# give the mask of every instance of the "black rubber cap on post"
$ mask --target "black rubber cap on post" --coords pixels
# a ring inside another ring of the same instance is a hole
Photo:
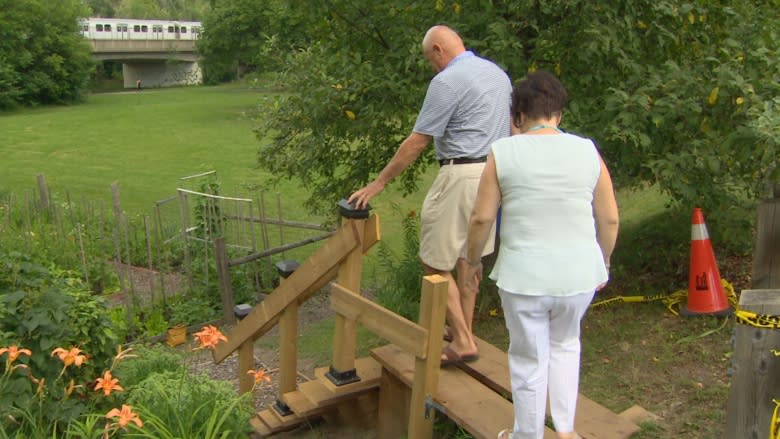
[[[368,205],[363,209],[356,209],[353,205],[349,203],[347,199],[341,199],[338,203],[340,215],[346,218],[355,219],[364,219],[368,218],[371,207],[372,206]]]
[[[277,270],[281,277],[286,278],[290,276],[299,266],[298,262],[294,260],[284,260],[278,261],[275,265]]]

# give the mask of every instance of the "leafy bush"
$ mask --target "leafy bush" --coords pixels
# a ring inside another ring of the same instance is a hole
[[[402,255],[399,257],[381,240],[378,251],[380,268],[385,272],[387,281],[379,287],[376,294],[377,302],[398,314],[403,316],[412,321],[417,321],[419,313],[419,305],[423,270],[418,258],[419,248],[419,227],[420,219],[416,212],[410,211],[402,220],[403,244]]]
[[[212,380],[204,375],[191,375],[174,372],[157,372],[150,375],[134,388],[128,400],[138,411],[146,421],[144,429],[147,437],[183,437],[188,438],[207,437],[209,428],[213,429],[216,424],[220,424],[218,431],[228,437],[242,437],[250,431],[249,419],[254,414],[248,399],[237,398],[234,389],[226,382]]]
[[[148,377],[154,374],[159,373],[172,372],[181,373],[184,368],[182,361],[182,355],[174,351],[158,346],[150,346],[138,345],[134,347],[134,353],[135,357],[130,360],[120,363],[116,369],[115,374],[127,388],[132,388],[139,384]]]
[[[37,412],[44,422],[50,423],[64,420],[81,413],[85,408],[85,403],[77,398],[69,398],[62,383],[71,380],[76,383],[89,382],[101,372],[96,365],[110,362],[116,341],[103,299],[90,294],[76,274],[55,269],[49,269],[32,261],[30,257],[20,253],[0,253],[0,346],[17,345],[32,351],[26,370],[41,383],[42,389],[36,389],[27,374],[14,374],[10,376],[0,394],[0,407],[11,412],[19,408],[24,413],[36,399],[36,393],[43,391],[50,397],[41,400]],[[54,347],[76,347],[90,354],[90,360],[77,368],[64,369],[62,363],[51,360]],[[6,373],[5,366],[0,366],[0,372]]]

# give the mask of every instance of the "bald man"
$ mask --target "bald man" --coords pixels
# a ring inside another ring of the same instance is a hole
[[[422,43],[423,55],[437,73],[430,83],[421,109],[412,132],[401,144],[393,158],[372,182],[352,194],[348,200],[358,208],[364,208],[372,198],[380,193],[386,185],[416,159],[433,140],[440,167],[438,174],[427,194],[421,212],[421,233],[419,257],[427,274],[439,274],[449,280],[447,311],[451,341],[442,354],[442,366],[476,360],[479,353],[472,334],[472,323],[477,289],[466,289],[466,279],[461,275],[466,273],[468,265],[465,258],[468,223],[489,147],[495,140],[510,135],[510,107],[511,85],[509,78],[497,65],[466,50],[463,41],[455,31],[445,26],[435,26],[427,31]],[[495,241],[491,238],[484,248],[483,256],[492,253]]]

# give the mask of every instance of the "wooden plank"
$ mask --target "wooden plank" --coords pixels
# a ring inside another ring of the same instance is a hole
[[[259,412],[257,417],[250,418],[250,424],[254,431],[258,433],[261,437],[265,437],[274,433],[259,417]]]
[[[458,368],[441,369],[437,391],[433,400],[443,407],[444,413],[477,439],[495,439],[500,431],[513,425],[514,413],[511,403]],[[393,345],[387,345],[371,351],[371,355],[379,361],[385,369],[399,378],[407,386],[412,386],[414,371],[414,357]],[[545,428],[544,439],[555,439],[556,435],[552,430]]]
[[[735,342],[732,360],[733,373],[727,407],[726,438],[768,438],[773,411],[775,406],[772,400],[780,394],[780,362],[770,351],[780,346],[780,329],[761,328],[739,323],[735,329]],[[740,296],[739,309],[761,314],[780,315],[780,289],[762,289],[760,290],[743,290]]]
[[[385,369],[384,368],[380,379],[380,389],[376,439],[396,439],[403,436],[406,429],[406,420],[409,419],[409,404],[411,397],[411,389],[402,382],[397,376]]]
[[[579,434],[588,439],[625,439],[639,431],[639,427],[628,419],[621,417],[608,409],[580,394],[577,403],[577,414],[575,420],[575,429]],[[511,386],[509,374],[507,353],[475,336],[481,358],[475,362],[467,363],[460,365],[465,371],[490,388],[511,400]]]
[[[299,389],[295,391],[286,393],[282,395],[282,401],[297,415],[304,418],[309,417],[316,416],[322,413],[322,409],[319,408],[306,397]]]
[[[293,302],[285,308],[280,319],[279,330],[279,367],[278,390],[280,396],[285,393],[295,390],[296,386],[297,371],[298,323],[298,304]],[[281,282],[286,281],[282,278]]]
[[[377,242],[381,240],[381,233],[379,217],[377,214],[372,214],[368,219],[365,225],[362,250],[365,255],[373,246]]]
[[[431,439],[433,434],[433,424],[436,416],[425,416],[425,409],[426,399],[432,398],[437,392],[440,369],[440,357],[449,283],[445,278],[439,275],[431,275],[423,278],[420,308],[419,313],[419,323],[426,331],[427,352],[425,356],[415,355],[414,375],[411,395],[408,433],[410,437],[421,439]]]
[[[423,358],[427,356],[428,345],[427,341],[428,335],[426,330],[418,325],[351,291],[337,283],[332,283],[330,289],[332,309],[349,320],[354,320],[381,337],[409,352],[417,357]]]
[[[257,338],[276,324],[285,308],[294,301],[301,302],[304,298],[322,288],[336,273],[340,263],[353,249],[359,245],[359,240],[354,227],[342,227],[311,256],[302,264],[264,300],[254,307],[244,319],[240,321],[227,337],[227,342],[219,344],[213,352],[215,362],[219,363],[232,353],[243,343],[248,340]]]
[[[254,341],[248,341],[239,346],[238,363],[237,370],[239,386],[239,393],[244,394],[252,391],[254,384],[254,380],[251,375],[247,373],[249,370],[254,369]]]
[[[756,237],[752,270],[752,289],[780,288],[780,199],[775,198],[762,202],[758,207],[757,212]]]

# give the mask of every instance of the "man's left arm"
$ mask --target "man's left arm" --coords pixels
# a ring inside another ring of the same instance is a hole
[[[413,162],[417,159],[430,142],[432,137],[428,135],[412,132],[402,143],[389,163],[385,166],[376,179],[361,189],[355,192],[349,197],[348,202],[354,204],[357,209],[361,209],[365,208],[373,197],[381,193],[386,185],[396,177]]]

